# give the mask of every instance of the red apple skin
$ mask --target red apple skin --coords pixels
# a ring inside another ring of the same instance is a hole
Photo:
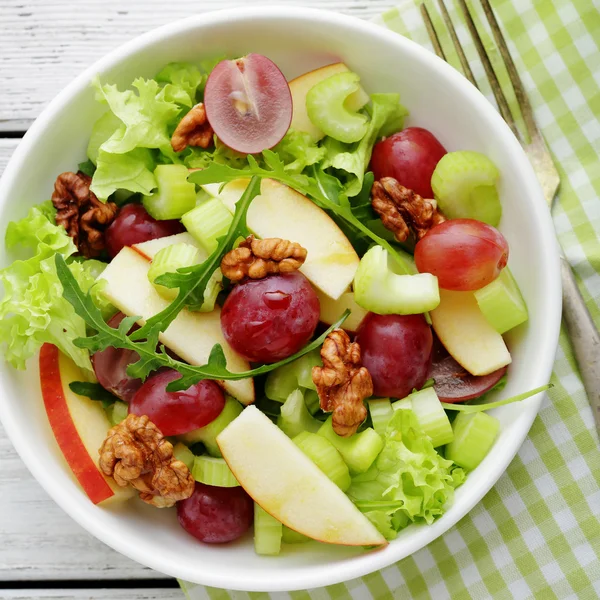
[[[69,466],[82,487],[92,502],[98,504],[114,496],[113,491],[88,453],[71,418],[66,401],[59,366],[59,351],[56,346],[47,343],[42,346],[39,358],[40,378],[42,395],[49,422],[57,442]]]

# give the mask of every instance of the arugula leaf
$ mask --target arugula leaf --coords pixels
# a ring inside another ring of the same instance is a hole
[[[95,335],[85,338],[79,338],[74,342],[76,346],[96,351],[111,347],[133,350],[140,356],[140,360],[127,368],[129,376],[144,379],[153,371],[165,367],[177,370],[183,376],[169,384],[166,391],[175,391],[184,390],[204,379],[237,380],[253,377],[270,372],[301,357],[322,345],[328,334],[343,323],[349,314],[348,310],[325,332],[295,354],[281,361],[238,373],[230,372],[226,367],[226,360],[221,346],[217,343],[213,347],[206,365],[199,366],[189,365],[168,355],[163,345],[157,352],[158,336],[163,323],[156,324],[147,331],[146,339],[139,339],[137,334],[145,328],[152,319],[141,329],[128,336],[128,332],[140,316],[132,316],[124,318],[117,328],[112,328],[104,321],[101,311],[94,303],[90,294],[84,294],[61,254],[56,254],[55,259],[56,270],[63,289],[63,296],[72,306],[76,314],[82,318],[86,324],[97,331]]]
[[[87,397],[95,401],[100,401],[108,403],[113,403],[119,399],[97,383],[93,383],[80,381],[75,381],[70,383],[69,384],[69,389],[76,394]]]
[[[319,206],[330,211],[358,231],[374,242],[384,247],[402,267],[406,267],[405,260],[391,243],[373,232],[354,215],[348,202],[341,203],[339,198],[337,203],[328,196],[329,190],[324,188],[322,182],[313,177],[302,174],[292,174],[285,170],[285,166],[277,154],[270,150],[266,150],[262,153],[266,167],[261,167],[252,155],[247,156],[249,167],[242,169],[237,169],[229,165],[210,164],[207,168],[193,173],[189,176],[188,181],[200,185],[212,183],[225,183],[241,178],[252,176],[263,178],[271,178],[281,182],[309,197]]]

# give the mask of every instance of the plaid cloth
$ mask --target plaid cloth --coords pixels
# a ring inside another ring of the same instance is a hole
[[[300,592],[266,594],[227,591],[181,583],[190,600],[269,599],[317,600],[470,599],[595,599],[600,597],[600,450],[591,412],[573,358],[569,341],[563,328],[552,379],[553,385],[517,457],[481,503],[443,536],[410,557],[373,574],[338,585]],[[561,176],[560,197],[553,210],[555,226],[562,245],[576,273],[584,297],[595,321],[600,326],[600,81],[600,15],[592,0],[491,0],[536,113],[536,119],[550,145]],[[431,49],[417,5],[409,0],[378,18],[379,23]],[[491,101],[492,94],[467,31],[462,25],[457,30],[478,82]],[[476,21],[504,89],[510,89],[503,63],[493,44],[485,18],[481,12]],[[441,39],[448,58],[457,69],[460,64],[447,35]],[[436,29],[444,32],[436,5],[428,0]],[[446,0],[456,27],[462,22],[459,10]]]

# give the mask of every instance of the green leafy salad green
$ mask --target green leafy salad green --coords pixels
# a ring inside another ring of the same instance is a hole
[[[492,450],[500,431],[499,420],[483,411],[530,397],[548,386],[490,403],[485,394],[503,389],[511,357],[502,334],[527,322],[527,306],[508,268],[508,243],[497,229],[502,211],[496,184],[500,174],[489,158],[472,151],[447,152],[429,130],[403,127],[409,114],[398,93],[366,93],[358,75],[339,62],[288,82],[270,59],[252,54],[237,60],[218,59],[166,65],[153,79],[136,78],[127,89],[96,79],[92,84],[103,113],[91,126],[86,155],[68,178],[78,189],[55,188],[52,200],[33,206],[21,220],[7,224],[5,244],[14,261],[0,271],[0,345],[10,365],[23,370],[44,344],[54,345],[79,368],[80,380],[62,381],[71,402],[91,402],[102,429],[144,413],[173,444],[189,480],[173,499],[154,489],[141,498],[186,512],[187,500],[221,487],[257,501],[246,525],[254,519],[256,552],[277,555],[283,545],[315,539],[337,544],[372,546],[391,540],[410,523],[433,523],[453,501],[455,491]],[[262,468],[272,473],[277,465],[252,464],[256,444],[247,443],[249,474],[236,467],[236,449],[246,429],[264,428],[263,444],[273,444],[263,461],[285,456],[292,462],[282,467],[277,504],[261,497],[270,482],[253,483]],[[295,489],[303,507],[314,507],[315,518],[305,525],[302,507],[290,512]],[[200,524],[179,519],[188,532],[206,542]],[[294,468],[314,479],[308,486],[293,480]],[[239,538],[246,529],[223,533],[222,542]],[[239,398],[232,383],[251,382]],[[82,244],[92,229],[99,246]],[[263,413],[258,417],[243,406],[252,403]],[[479,251],[466,255],[463,248],[479,243]],[[226,432],[234,423],[239,430],[232,441]],[[197,415],[189,408],[189,397],[195,397]]]

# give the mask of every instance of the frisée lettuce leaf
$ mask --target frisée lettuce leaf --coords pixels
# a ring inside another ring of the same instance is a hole
[[[386,430],[384,447],[373,465],[365,472],[354,477],[347,493],[356,505],[374,524],[387,539],[394,539],[398,531],[413,522],[424,522],[430,524],[443,513],[446,505],[452,501],[455,488],[462,484],[465,478],[465,472],[451,461],[444,458],[434,449],[428,436],[421,432],[412,410],[397,410],[394,414]]]
[[[68,258],[76,252],[75,246],[63,227],[54,224],[54,210],[49,202],[30,209],[28,215],[22,220],[9,223],[6,234],[6,245],[8,249],[18,251],[19,256],[24,256],[0,271],[0,282],[4,291],[0,306],[0,342],[6,358],[15,368],[24,369],[28,359],[34,355],[45,342],[55,344],[59,349],[72,358],[77,365],[91,373],[92,369],[88,351],[74,345],[74,340],[86,334],[86,326],[84,320],[76,314],[70,303],[64,298],[62,286],[58,278],[55,263],[56,254]],[[73,262],[68,267],[84,289],[90,290],[94,281],[94,268],[99,268],[96,264]],[[100,261],[87,261],[93,263]]]

